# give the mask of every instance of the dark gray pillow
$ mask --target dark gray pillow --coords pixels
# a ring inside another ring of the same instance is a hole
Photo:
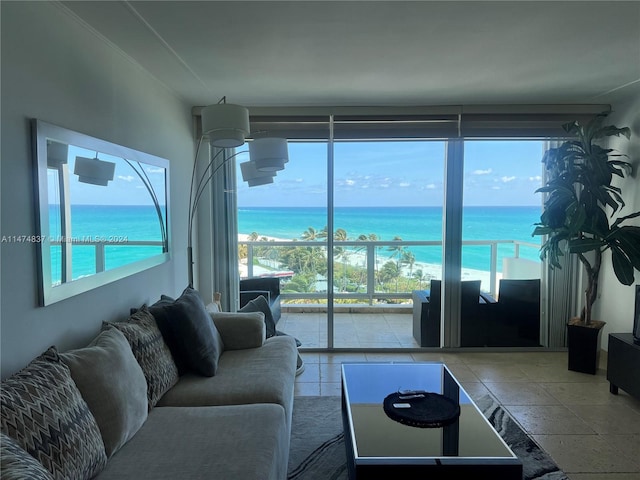
[[[264,315],[264,319],[266,327],[266,339],[276,335],[276,327],[270,307],[267,300],[264,296],[261,295],[252,300],[239,310],[239,312],[262,312]]]
[[[188,287],[179,298],[172,302],[168,299],[164,299],[154,305],[150,310],[155,317],[161,331],[165,328],[167,335],[172,338],[167,342],[170,348],[176,349],[172,353],[177,363],[184,365],[195,372],[205,376],[212,376],[216,373],[219,358],[224,350],[224,345],[222,339],[206,309],[204,302],[197,291]]]

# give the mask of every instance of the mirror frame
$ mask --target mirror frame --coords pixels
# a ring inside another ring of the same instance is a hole
[[[45,306],[130,276],[169,261],[171,257],[169,184],[170,178],[169,160],[80,133],[36,119],[32,119],[32,130],[35,190],[36,210],[36,236],[39,292],[39,305]],[[167,244],[166,252],[124,265],[56,285],[52,283],[51,240],[49,229],[49,213],[47,139],[126,159],[147,164],[165,169],[165,224]]]

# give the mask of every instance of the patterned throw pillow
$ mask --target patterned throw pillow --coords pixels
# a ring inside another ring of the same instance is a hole
[[[53,480],[51,474],[33,457],[22,448],[18,444],[14,439],[0,432],[0,472],[3,480]]]
[[[55,347],[51,347],[22,370],[2,382],[0,389],[0,431],[15,439],[18,445],[42,464],[52,475],[55,479],[90,479],[105,467],[107,460],[101,434],[94,418],[73,381],[68,367],[61,362]]]
[[[165,342],[153,316],[144,304],[139,310],[132,315],[124,322],[108,323],[104,325],[116,328],[122,332],[131,346],[134,356],[142,369],[147,382],[147,393],[149,409],[155,406],[159,399],[172,387],[179,381],[178,370],[171,353]]]

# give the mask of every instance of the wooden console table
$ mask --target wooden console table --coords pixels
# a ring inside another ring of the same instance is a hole
[[[640,399],[640,345],[635,344],[632,333],[611,333],[608,338],[607,380],[610,382],[610,392],[617,395],[619,387],[631,395]]]

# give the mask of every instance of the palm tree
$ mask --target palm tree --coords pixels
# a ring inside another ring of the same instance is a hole
[[[409,275],[411,278],[413,271],[413,267],[416,261],[415,256],[412,251],[406,250],[402,253],[401,263],[409,266]]]
[[[396,276],[396,292],[398,289],[398,280],[401,270],[401,263],[402,257],[405,251],[404,246],[400,245],[392,245],[387,248],[387,251],[391,252],[391,258],[396,258],[396,267],[398,272],[398,276]],[[393,241],[402,241],[402,238],[398,236],[394,236]]]
[[[302,233],[301,238],[306,241],[315,241],[318,237],[318,233],[313,227],[309,227],[306,231]]]

